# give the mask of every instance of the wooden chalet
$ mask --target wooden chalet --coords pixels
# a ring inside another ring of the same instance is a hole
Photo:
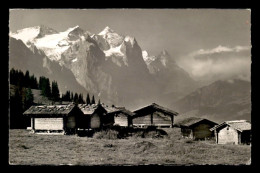
[[[226,121],[210,129],[212,132],[214,131],[217,145],[218,144],[250,144],[251,142],[251,124],[249,121],[243,120],[235,120],[233,121]]]
[[[108,114],[107,110],[100,104],[94,104],[90,105],[84,104],[79,104],[78,106],[81,110],[83,113],[83,117],[82,115],[79,119],[79,123],[78,127],[81,129],[100,129],[104,127],[111,126],[113,125],[114,121],[113,114]]]
[[[177,125],[174,126],[181,128],[181,132],[182,136],[196,140],[200,139],[208,139],[214,137],[214,133],[209,130],[216,125],[218,124],[214,122],[207,119],[200,118],[196,117],[189,117],[175,124]]]
[[[30,128],[33,132],[34,133],[57,133],[62,134],[75,133],[75,131],[77,127],[77,121],[79,116],[83,115],[83,113],[76,105],[72,104],[67,104],[69,105],[54,105],[32,106],[22,114],[25,116],[27,116],[31,118],[31,128]]]
[[[163,128],[164,127],[173,127],[174,121],[174,116],[176,116],[179,114],[176,112],[161,106],[155,103],[152,103],[152,104],[142,108],[135,111],[134,112],[135,114],[132,118],[133,126],[140,127],[154,126]]]

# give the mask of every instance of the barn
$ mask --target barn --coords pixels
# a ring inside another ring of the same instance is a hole
[[[214,122],[207,119],[200,118],[196,117],[189,117],[177,123],[176,124],[177,127],[181,128],[181,132],[182,136],[196,140],[207,139],[214,137],[214,133],[209,130],[216,125],[218,124]]]
[[[210,129],[213,133],[214,130],[216,142],[218,144],[250,144],[251,142],[251,124],[249,121],[243,120],[235,120],[233,121],[226,121]]]
[[[132,115],[132,120],[133,126],[137,127],[141,127],[154,126],[162,128],[167,127],[173,127],[174,120],[174,116],[177,116],[178,114],[178,113],[167,108],[161,106],[155,103],[152,103],[152,104],[139,109],[134,111],[135,115],[133,117]]]
[[[67,104],[69,105],[54,105],[32,106],[22,114],[25,116],[27,116],[31,118],[31,130],[35,133],[57,133],[62,134],[75,133],[75,131],[77,127],[77,120],[79,116],[83,115],[83,113],[76,105],[72,104]]]
[[[92,105],[84,104],[79,104],[78,106],[81,110],[83,112],[83,116],[81,116],[80,115],[78,128],[83,129],[100,129],[107,126],[112,126],[114,122],[113,114],[108,114],[106,109],[100,104],[90,104]]]

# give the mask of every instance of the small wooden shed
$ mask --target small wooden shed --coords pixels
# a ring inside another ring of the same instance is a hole
[[[207,119],[196,117],[189,117],[177,123],[176,122],[176,126],[181,128],[181,132],[182,136],[196,140],[207,139],[214,137],[214,133],[209,130],[216,125],[218,124],[214,122]]]
[[[155,103],[151,103],[153,104],[144,107],[133,112],[136,114],[132,117],[133,125],[133,126],[140,127],[154,126],[163,128],[164,127],[173,127],[174,121],[174,116],[177,116],[178,114],[178,113],[167,108],[161,106]]]
[[[136,114],[128,110],[124,107],[113,107],[115,106],[110,107],[106,106],[105,109],[107,110],[108,114],[113,114],[114,120],[114,125],[117,125],[121,127],[131,127],[132,125],[132,117]]]
[[[30,129],[35,133],[61,133],[59,134],[75,133],[75,131],[77,127],[77,121],[79,116],[83,115],[83,113],[76,105],[72,104],[67,104],[69,105],[54,105],[32,106],[22,114],[25,116],[29,116],[31,119],[31,127]]]
[[[250,144],[251,142],[251,124],[249,121],[243,120],[235,120],[233,121],[226,121],[210,129],[212,132],[214,131],[217,145],[218,144]]]
[[[112,126],[114,122],[114,120],[113,115],[109,114],[107,114],[107,110],[100,104],[93,104],[89,105],[85,104],[78,104],[79,108],[80,108],[84,115],[79,118],[80,119],[78,127],[81,129],[100,129],[107,126]]]

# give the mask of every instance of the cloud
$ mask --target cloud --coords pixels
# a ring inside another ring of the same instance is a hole
[[[192,52],[186,56],[181,58],[180,59],[179,65],[189,72],[192,77],[197,80],[202,80],[211,81],[223,79],[236,78],[250,80],[251,72],[251,56],[250,47],[246,46],[237,46],[232,48],[221,46],[211,49],[206,49],[208,50],[201,49],[197,51]]]
[[[229,52],[239,52],[243,51],[248,50],[251,48],[247,46],[237,46],[233,48],[230,48],[219,45],[218,47],[211,49],[207,50],[201,49],[190,54],[194,56],[199,55],[203,55],[208,54],[206,55],[218,53]]]

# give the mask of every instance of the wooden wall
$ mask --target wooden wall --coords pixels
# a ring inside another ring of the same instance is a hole
[[[127,116],[120,114],[118,114],[118,115],[114,117],[114,124],[116,124],[120,126],[124,126],[127,127],[128,125],[128,120]]]
[[[101,127],[101,123],[100,116],[99,115],[95,113],[95,114],[92,115],[90,121],[90,128],[100,128]]]
[[[171,125],[171,121],[170,117],[160,113],[154,113],[153,116],[153,124],[156,125],[169,125],[169,126]]]
[[[66,127],[67,128],[75,128],[76,126],[76,118],[74,116],[70,116],[67,118]]]
[[[132,122],[133,120],[133,125],[143,125],[143,124],[147,125],[151,125],[151,116],[149,115],[145,115],[147,116],[138,117],[133,119]]]
[[[212,126],[208,124],[200,124],[196,126],[193,129],[193,134],[195,139],[202,139],[209,138],[213,136],[215,136],[213,135],[215,134],[208,129],[212,128]]]
[[[238,144],[238,134],[237,130],[234,129],[230,127],[228,129],[227,125],[226,127],[220,130],[217,135],[218,139],[217,139],[219,144],[226,144],[230,143],[234,144]]]
[[[137,126],[140,125],[145,125],[150,126],[148,125],[163,126],[169,126],[169,128],[172,124],[172,121],[170,116],[167,116],[161,113],[157,112],[153,113],[152,115],[150,114],[144,115],[146,116],[137,117],[132,120],[133,125]]]
[[[63,130],[63,118],[34,118],[34,126],[35,130]]]

